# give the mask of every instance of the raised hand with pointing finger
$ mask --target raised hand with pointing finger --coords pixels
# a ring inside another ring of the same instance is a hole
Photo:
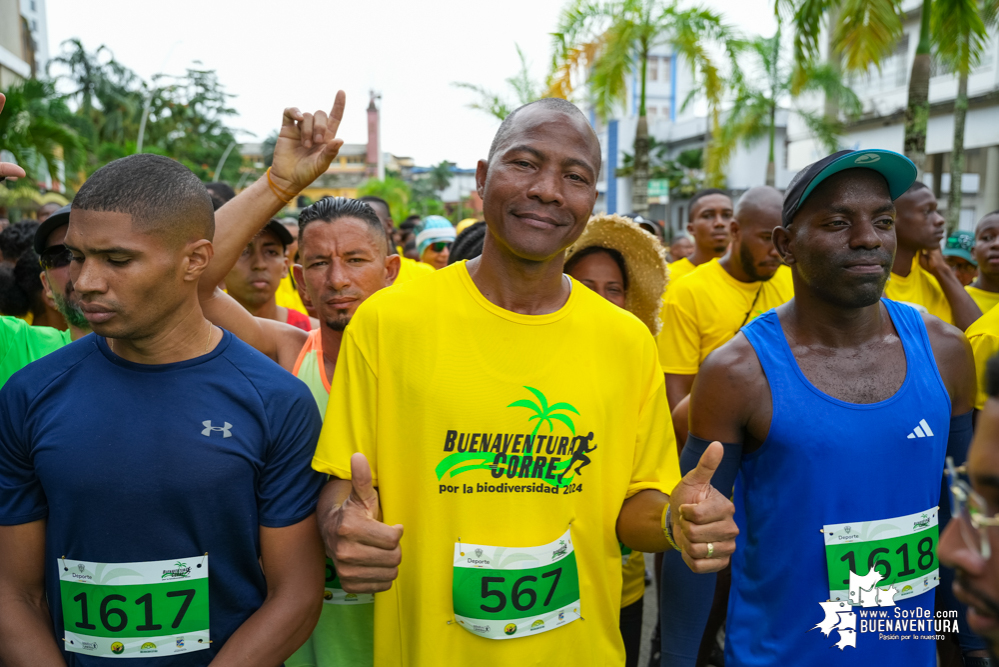
[[[291,107],[284,110],[281,128],[275,145],[271,173],[275,184],[282,190],[289,193],[298,193],[324,173],[343,145],[343,140],[336,136],[343,116],[346,99],[343,90],[337,92],[333,105],[329,113],[319,110],[314,113],[302,112],[297,108]]]
[[[731,554],[735,551],[735,539],[739,531],[734,520],[734,504],[711,484],[711,478],[723,459],[724,446],[716,440],[707,448],[695,468],[685,475],[670,494],[670,519],[673,539],[681,550],[683,559],[692,571],[699,573],[718,572],[729,564]]]
[[[333,480],[327,487],[320,502],[320,527],[327,553],[334,560],[343,590],[349,593],[374,593],[388,590],[398,575],[398,567],[401,561],[400,541],[403,534],[403,525],[390,526],[382,522],[378,494],[373,486],[371,469],[365,455],[356,452],[351,458],[351,480]],[[342,501],[336,502],[336,496],[345,496]]]

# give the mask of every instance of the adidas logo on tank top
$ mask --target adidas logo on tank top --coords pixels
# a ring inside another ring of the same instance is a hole
[[[922,419],[912,432],[906,437],[910,439],[930,437],[934,435],[934,434],[925,419]]]

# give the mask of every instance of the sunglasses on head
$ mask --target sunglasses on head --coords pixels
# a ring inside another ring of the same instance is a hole
[[[44,269],[48,269],[61,268],[69,265],[72,259],[72,252],[64,245],[61,244],[48,247],[42,253],[39,260],[40,265]]]
[[[444,242],[436,242],[431,244],[430,247],[434,252],[441,252],[445,249],[450,247],[452,243],[446,241]]]

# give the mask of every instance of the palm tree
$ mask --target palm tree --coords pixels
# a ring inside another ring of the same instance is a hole
[[[801,65],[812,62],[818,55],[818,41],[824,18],[837,25],[830,41],[832,59],[841,61],[845,72],[865,72],[878,65],[891,54],[903,32],[902,25],[904,14],[901,0],[775,0],[777,16],[790,18],[795,29],[794,46],[794,60]],[[909,80],[908,97],[904,116],[905,128],[903,150],[921,172],[925,164],[926,131],[929,112],[928,88],[931,71],[931,52],[933,45],[951,52],[955,63],[961,62],[961,38],[976,32],[976,4],[965,0],[923,0],[921,11],[919,38]],[[994,6],[994,0],[988,0],[986,6]]]
[[[408,215],[411,196],[411,189],[406,182],[398,178],[387,176],[384,180],[370,179],[364,182],[358,190],[358,196],[377,196],[385,200],[389,205],[391,215],[394,220],[400,222]]]
[[[515,45],[520,63],[520,68],[517,74],[506,79],[508,86],[514,93],[515,104],[510,102],[503,95],[495,93],[480,85],[462,82],[454,82],[452,86],[472,91],[478,95],[479,100],[468,105],[470,108],[483,111],[502,121],[518,106],[524,105],[537,100],[544,96],[544,86],[532,79],[525,56],[519,45]]]
[[[68,69],[68,73],[56,78],[68,80],[74,89],[67,95],[68,99],[76,101],[79,114],[91,123],[90,139],[94,149],[104,141],[122,145],[128,136],[135,134],[139,110],[142,105],[142,81],[133,71],[117,62],[109,49],[103,44],[92,53],[87,52],[79,39],[74,38],[62,43],[64,53],[53,58],[50,62]]]
[[[849,116],[858,116],[863,107],[854,92],[843,84],[837,71],[828,64],[817,65],[813,63],[789,65],[781,56],[781,32],[779,28],[772,38],[758,37],[746,43],[739,49],[740,53],[747,53],[755,62],[756,67],[748,74],[740,68],[732,74],[736,100],[723,128],[724,145],[730,150],[738,141],[748,145],[764,137],[768,139],[767,185],[775,186],[775,152],[776,114],[781,105],[795,98],[798,93],[822,92]],[[796,107],[794,111],[804,122],[814,137],[821,141],[829,152],[837,150],[841,124],[837,119]],[[793,92],[797,82],[799,92]]]
[[[73,128],[73,115],[61,97],[57,97],[52,82],[30,79],[11,86],[5,91],[6,101],[4,112],[0,117],[0,146],[14,155],[16,160],[25,170],[29,178],[38,181],[43,179],[46,173],[54,180],[65,180],[79,171],[84,159],[84,143]]]
[[[967,91],[969,73],[980,63],[988,37],[985,26],[995,26],[999,7],[999,0],[988,0],[982,7],[974,3],[940,0],[933,6],[934,44],[938,58],[959,75],[958,91],[954,106],[954,130],[951,163],[951,183],[947,208],[947,223],[949,231],[955,231],[959,224],[962,195],[961,183],[964,171],[964,137],[968,100]]]
[[[517,400],[506,407],[524,407],[532,410],[535,414],[529,418],[528,422],[538,420],[532,433],[532,438],[536,435],[542,424],[546,423],[549,428],[549,433],[553,431],[553,420],[557,420],[566,425],[575,437],[574,423],[570,417],[562,413],[568,411],[579,415],[578,410],[570,404],[562,402],[555,403],[549,406],[546,398],[542,392],[529,386],[524,386],[538,399],[537,403],[528,399]]]
[[[632,178],[632,210],[641,215],[648,214],[647,194],[649,167],[649,143],[646,104],[647,65],[650,53],[656,48],[671,47],[674,53],[686,59],[699,79],[710,108],[709,116],[716,120],[722,93],[721,78],[705,44],[709,42],[725,43],[731,36],[718,14],[702,9],[679,9],[676,0],[611,0],[604,2],[573,0],[563,12],[555,35],[555,52],[550,88],[550,95],[568,97],[573,91],[573,77],[585,68],[589,96],[596,112],[602,118],[607,118],[625,101],[628,77],[636,74],[640,82],[637,127],[634,148],[634,174]],[[715,121],[711,129],[718,129]]]
[[[453,177],[452,166],[448,161],[443,161],[430,169],[427,176],[435,191],[443,197],[443,191],[448,187]]]

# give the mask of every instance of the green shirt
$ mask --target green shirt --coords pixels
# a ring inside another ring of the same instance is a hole
[[[0,388],[16,372],[30,363],[66,345],[71,342],[70,332],[47,327],[29,325],[22,319],[10,316],[0,316]]]

